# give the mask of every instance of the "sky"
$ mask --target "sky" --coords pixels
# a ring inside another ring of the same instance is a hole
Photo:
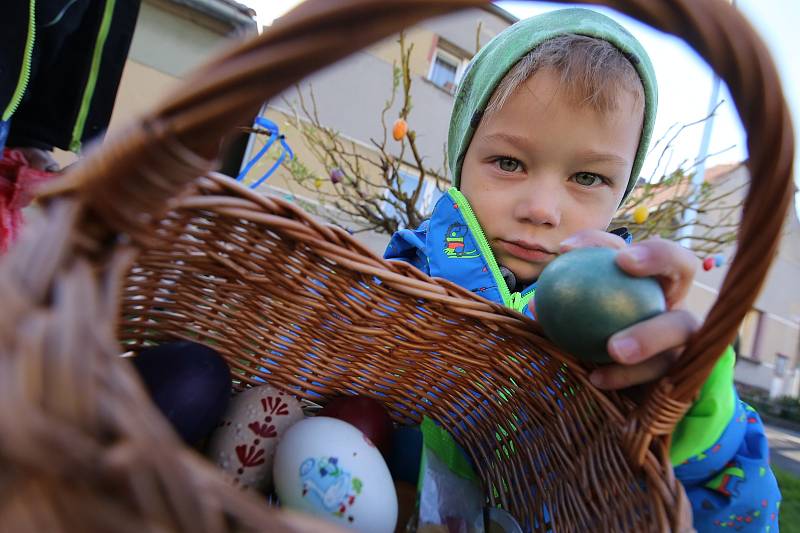
[[[659,106],[653,138],[658,140],[678,126],[702,119],[708,113],[714,75],[704,61],[682,41],[657,31],[635,20],[608,9],[598,8],[624,25],[641,41],[653,61],[659,86]],[[778,67],[784,91],[792,111],[795,135],[800,137],[800,62],[796,59],[800,46],[800,0],[736,0],[736,5],[766,42]],[[711,134],[707,166],[744,160],[747,154],[744,132],[724,83],[719,97],[722,102],[715,115]],[[693,161],[697,158],[704,125],[696,125],[683,131],[659,167],[657,163],[661,149],[654,150],[642,169],[645,177],[659,173],[666,166],[670,171],[683,161]],[[239,0],[257,10],[259,24],[263,26],[298,4],[302,0]],[[524,18],[566,6],[546,2],[500,1],[497,5],[519,18]],[[800,154],[795,155],[795,181],[800,187]],[[800,214],[800,195],[795,195],[796,208]]]
[[[274,19],[283,14],[302,1],[300,0],[236,0],[255,9],[257,13],[257,19],[260,26],[269,25]]]
[[[703,118],[708,112],[714,74],[704,61],[681,40],[657,31],[635,20],[611,10],[597,8],[619,21],[639,39],[650,55],[655,68],[659,86],[659,108],[655,128],[654,139],[658,139],[674,124],[685,124]],[[783,89],[793,115],[793,122],[796,138],[800,133],[800,64],[797,60],[797,51],[800,47],[800,3],[796,0],[736,0],[736,6],[745,16],[765,41],[772,54],[782,79]],[[722,153],[708,158],[708,165],[744,160],[747,153],[744,132],[724,83],[719,98],[724,101],[714,118],[709,153]],[[703,125],[687,129],[680,137],[672,157],[673,166],[684,159],[695,160],[701,141]],[[520,19],[565,6],[559,3],[503,1],[497,4]],[[800,184],[800,154],[795,155],[795,183]],[[645,176],[655,168],[655,158],[651,157],[644,168]]]

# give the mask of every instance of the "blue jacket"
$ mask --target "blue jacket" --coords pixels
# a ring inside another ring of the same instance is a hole
[[[777,515],[780,503],[780,494],[776,480],[769,466],[768,447],[760,417],[751,407],[739,400],[733,385],[733,367],[736,359],[731,348],[720,359],[695,403],[674,430],[671,456],[676,476],[684,485],[693,509],[695,528],[699,531],[778,531]],[[444,278],[488,299],[504,305],[533,318],[527,305],[535,293],[535,283],[514,292],[510,290],[479,223],[466,198],[454,187],[438,200],[430,219],[422,223],[417,230],[403,229],[394,234],[384,254],[384,258],[407,261],[432,277]]]

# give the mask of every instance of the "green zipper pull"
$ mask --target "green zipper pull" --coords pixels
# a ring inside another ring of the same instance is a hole
[[[510,307],[516,311],[520,313],[525,314],[526,307],[529,305],[530,301],[534,298],[535,290],[530,290],[526,292],[516,292],[511,295],[511,303]]]
[[[20,104],[27,89],[30,78],[33,49],[35,41],[35,0],[30,0],[29,9],[29,16],[27,37],[24,50],[24,54],[19,77],[14,93],[1,118],[4,121],[8,121],[15,112]]]
[[[110,29],[115,7],[116,0],[106,0],[99,30],[96,39],[92,57],[91,67],[82,96],[80,107],[73,127],[72,138],[69,146],[70,152],[79,153],[82,147],[82,139],[91,104],[99,75],[99,70],[101,65],[103,52]]]

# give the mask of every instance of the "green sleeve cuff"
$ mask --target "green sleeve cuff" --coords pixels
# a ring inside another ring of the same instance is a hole
[[[733,348],[729,346],[716,364],[704,385],[697,400],[673,430],[670,457],[673,466],[682,464],[686,460],[707,450],[717,442],[727,427],[734,413],[735,401],[733,382],[735,355]]]

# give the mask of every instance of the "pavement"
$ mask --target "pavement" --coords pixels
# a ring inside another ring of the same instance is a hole
[[[767,436],[770,448],[770,456],[771,464],[800,477],[800,433],[792,430],[770,425],[765,425],[765,432]]]

